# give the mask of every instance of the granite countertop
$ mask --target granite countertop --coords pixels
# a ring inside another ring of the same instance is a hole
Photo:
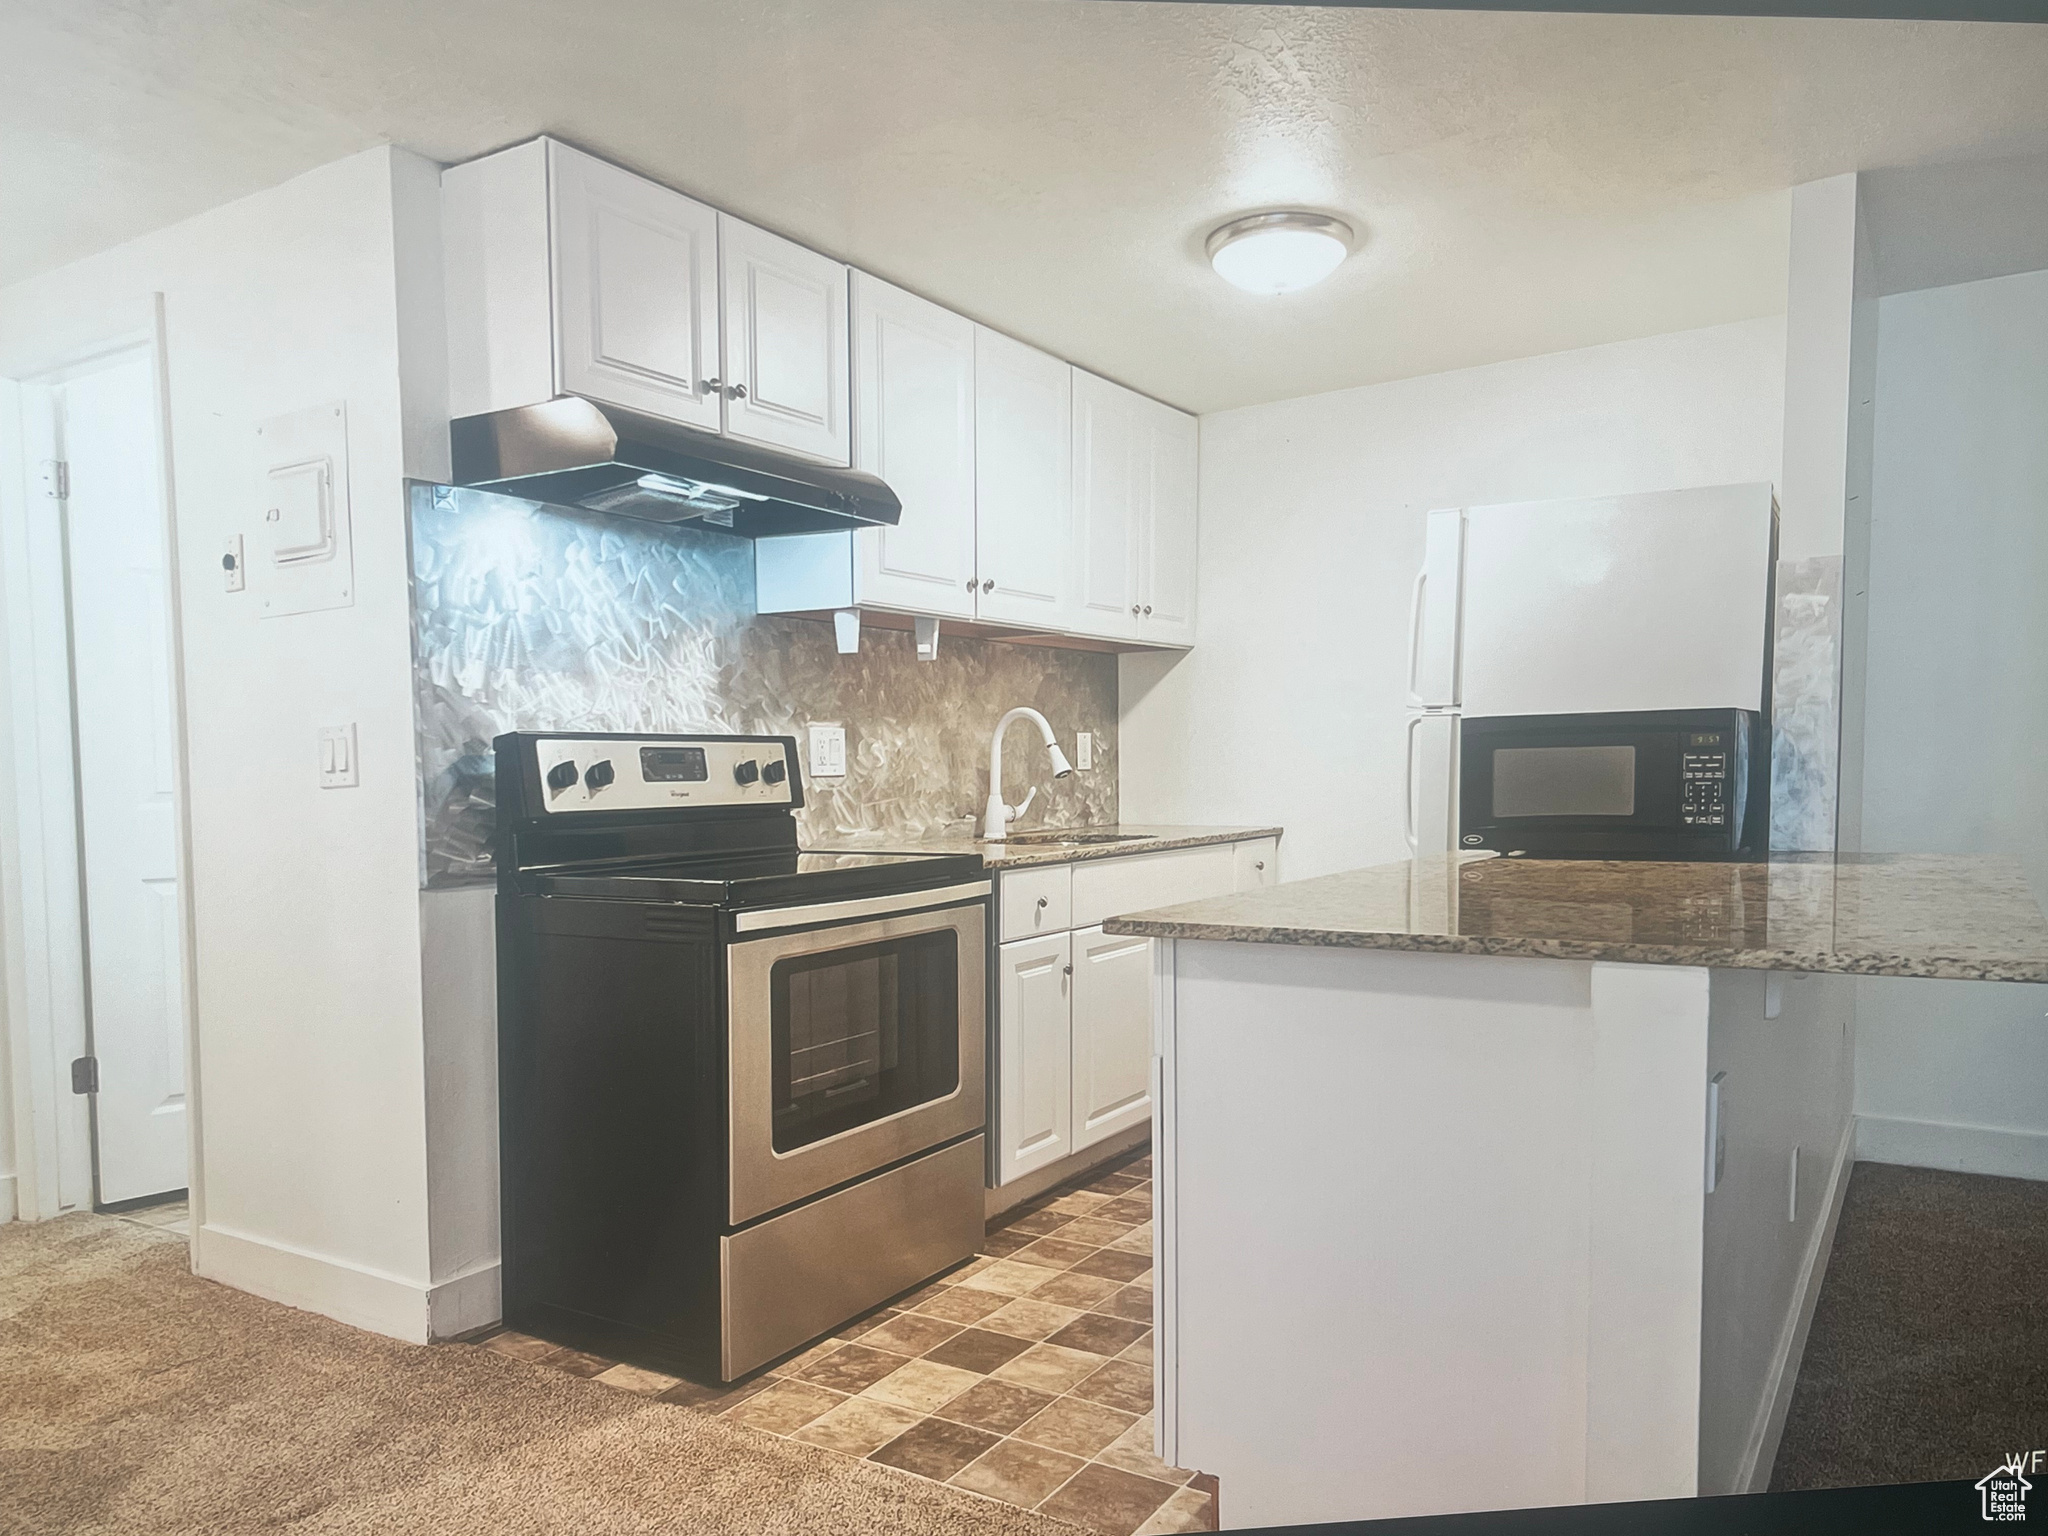
[[[1463,857],[1388,864],[1110,919],[1107,932],[1165,938],[1997,981],[2048,982],[2048,924],[2017,861],[1988,855],[1784,855],[1763,863],[1675,863]]]
[[[968,833],[895,839],[878,834],[850,834],[828,838],[810,845],[818,851],[880,851],[902,853],[979,854],[990,869],[1008,869],[1109,858],[1283,835],[1279,827],[1207,827],[1118,824],[1064,829],[1040,828],[1013,833],[1010,842],[987,842]],[[1059,831],[1087,834],[1119,833],[1117,841],[1051,841]]]

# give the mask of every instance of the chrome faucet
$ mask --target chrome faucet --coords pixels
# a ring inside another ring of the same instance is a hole
[[[1022,803],[1013,808],[1002,800],[1002,744],[1005,731],[1017,718],[1027,717],[1036,722],[1052,762],[1054,778],[1063,778],[1071,774],[1072,768],[1057,742],[1054,730],[1045,716],[1034,708],[1018,707],[1007,711],[996,724],[991,741],[988,796],[984,813],[983,838],[989,841],[1005,841],[1007,825],[1022,816],[1035,798],[1036,786],[1031,787]]]

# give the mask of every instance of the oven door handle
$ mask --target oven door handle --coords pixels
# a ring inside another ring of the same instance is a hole
[[[985,898],[991,889],[990,881],[985,880],[932,889],[869,898],[803,906],[745,910],[734,915],[735,932],[752,932],[767,929],[781,929],[818,923],[847,921]]]

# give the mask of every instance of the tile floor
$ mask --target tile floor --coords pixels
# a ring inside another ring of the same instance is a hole
[[[189,1203],[183,1199],[174,1202],[145,1207],[119,1214],[121,1219],[160,1230],[172,1231],[182,1235],[189,1235]]]
[[[1102,1536],[1144,1536],[1215,1529],[1213,1480],[1162,1463],[1152,1450],[1151,1163],[1142,1154],[997,1217],[978,1257],[749,1380],[723,1388],[704,1387],[505,1332],[480,1341],[485,1347],[729,1418],[764,1431],[884,1464],[1065,1520]]]

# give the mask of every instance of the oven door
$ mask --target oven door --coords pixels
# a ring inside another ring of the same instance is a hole
[[[984,1126],[986,888],[981,883],[972,903],[863,919],[861,902],[743,914],[753,924],[800,925],[830,914],[832,924],[732,941],[728,951],[729,1043],[730,1221],[742,1223]],[[887,908],[906,904],[899,895],[870,904]]]

